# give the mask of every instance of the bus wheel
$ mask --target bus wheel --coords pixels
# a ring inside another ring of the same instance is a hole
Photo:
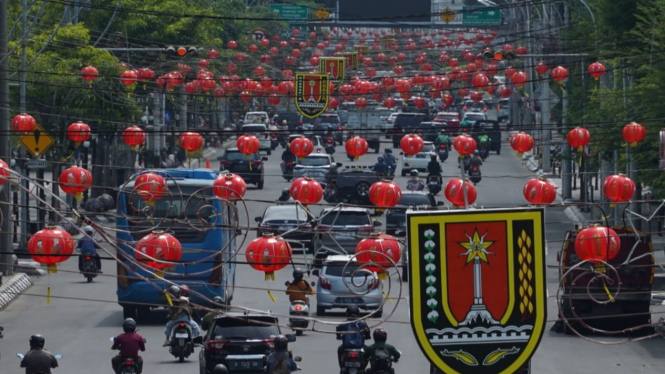
[[[124,319],[131,318],[136,319],[136,308],[131,306],[123,306],[123,317]]]
[[[144,322],[148,321],[150,319],[150,315],[151,311],[150,312],[150,307],[144,306],[140,307],[137,307],[136,310],[137,321]]]

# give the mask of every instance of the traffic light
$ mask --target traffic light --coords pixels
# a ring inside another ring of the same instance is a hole
[[[191,56],[195,56],[199,53],[199,49],[193,46],[167,46],[166,50],[166,54],[171,56],[180,57]]]
[[[484,60],[510,61],[515,60],[516,54],[512,51],[502,51],[498,50],[494,52],[488,51],[484,51],[476,57],[482,58]]]

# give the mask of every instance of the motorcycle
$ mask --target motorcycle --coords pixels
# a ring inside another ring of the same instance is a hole
[[[382,368],[378,368],[372,367],[370,371],[374,374],[394,374],[394,370],[392,369],[392,365],[395,361],[393,357],[390,357],[390,360],[385,363]],[[400,352],[399,350],[400,354],[402,354],[401,350]]]
[[[303,359],[299,356],[296,356],[292,359],[296,362],[301,362],[302,360]],[[300,371],[302,370],[299,366],[293,371]],[[267,368],[265,365],[262,372],[267,372]]]
[[[169,352],[181,362],[194,352],[194,347],[195,347],[202,342],[202,337],[197,337],[196,339],[192,339],[193,334],[191,326],[185,322],[180,322],[172,329],[169,347]]]
[[[291,303],[289,310],[289,327],[294,330],[297,336],[301,336],[305,330],[308,326],[309,321],[304,317],[309,317],[309,307],[307,303],[301,300],[296,300]],[[287,287],[291,282],[286,282]]]
[[[470,169],[468,173],[470,181],[475,185],[481,181],[481,172],[479,168],[478,167],[474,167]]]
[[[481,143],[478,148],[480,157],[484,161],[489,155],[489,148],[487,143]]]
[[[449,156],[449,152],[447,146],[444,144],[440,144],[439,147],[438,151],[438,155],[440,162],[444,162],[448,157]]]
[[[128,358],[123,360],[123,361],[118,368],[118,374],[136,374],[140,371],[138,366],[132,358]],[[108,339],[112,342],[114,342],[115,337],[111,337]],[[144,343],[147,343],[147,339],[143,338]]]
[[[293,177],[293,173],[295,166],[294,162],[288,161],[290,162],[284,162],[282,163],[283,177],[287,182],[291,181]]]
[[[17,353],[17,357],[21,359],[22,361],[25,357],[25,355],[21,353]],[[58,360],[62,359],[64,357],[60,354],[55,354],[54,357]],[[46,374],[44,373],[35,373],[38,374]]]
[[[87,280],[88,283],[92,282],[92,279],[96,277],[98,273],[98,270],[96,264],[95,257],[87,255],[83,258],[82,269],[82,273]]]
[[[463,165],[465,173],[466,171],[467,173],[470,167],[470,157],[467,155],[465,155],[463,161]]]
[[[335,153],[335,140],[331,137],[327,138],[325,138],[325,149],[326,153],[331,155]]]
[[[271,139],[270,145],[270,149],[274,151],[277,147],[279,144],[278,135],[275,133],[271,133],[270,136],[270,141]]]
[[[342,355],[342,374],[364,374],[365,372],[364,367],[365,365],[363,361],[363,350],[361,349],[347,348]]]
[[[419,180],[418,181],[410,180],[407,183],[407,190],[412,191],[420,191],[424,190],[425,186],[423,182]]]
[[[435,175],[428,175],[427,187],[430,193],[434,195],[438,194],[441,190],[442,189],[441,182],[441,176]]]

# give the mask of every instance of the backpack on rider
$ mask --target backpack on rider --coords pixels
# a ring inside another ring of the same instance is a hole
[[[358,321],[348,325],[346,331],[344,335],[344,347],[349,348],[364,348],[364,340],[362,335],[360,331],[360,326]]]
[[[371,365],[373,372],[380,371],[378,370],[385,371],[389,371],[391,367],[391,355],[387,348],[385,347],[376,348],[375,350],[373,359]]]
[[[289,354],[290,353],[286,352],[282,354],[282,356],[277,359],[277,361],[274,366],[270,372],[270,374],[290,374],[290,371],[288,367],[287,360]]]

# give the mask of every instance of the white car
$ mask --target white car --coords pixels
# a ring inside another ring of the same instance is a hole
[[[244,121],[245,124],[266,124],[270,122],[269,119],[267,112],[260,111],[258,112],[248,112],[245,114]]]
[[[243,125],[241,131],[243,135],[252,135],[258,138],[260,142],[260,151],[266,151],[269,156],[271,153],[271,140],[265,124],[247,124]]]
[[[420,172],[421,171],[427,171],[427,166],[430,161],[432,156],[436,156],[435,148],[432,142],[426,141],[422,151],[419,153],[411,156],[403,155],[402,161],[403,165],[401,173],[402,176],[407,176],[411,170],[416,169]]]

